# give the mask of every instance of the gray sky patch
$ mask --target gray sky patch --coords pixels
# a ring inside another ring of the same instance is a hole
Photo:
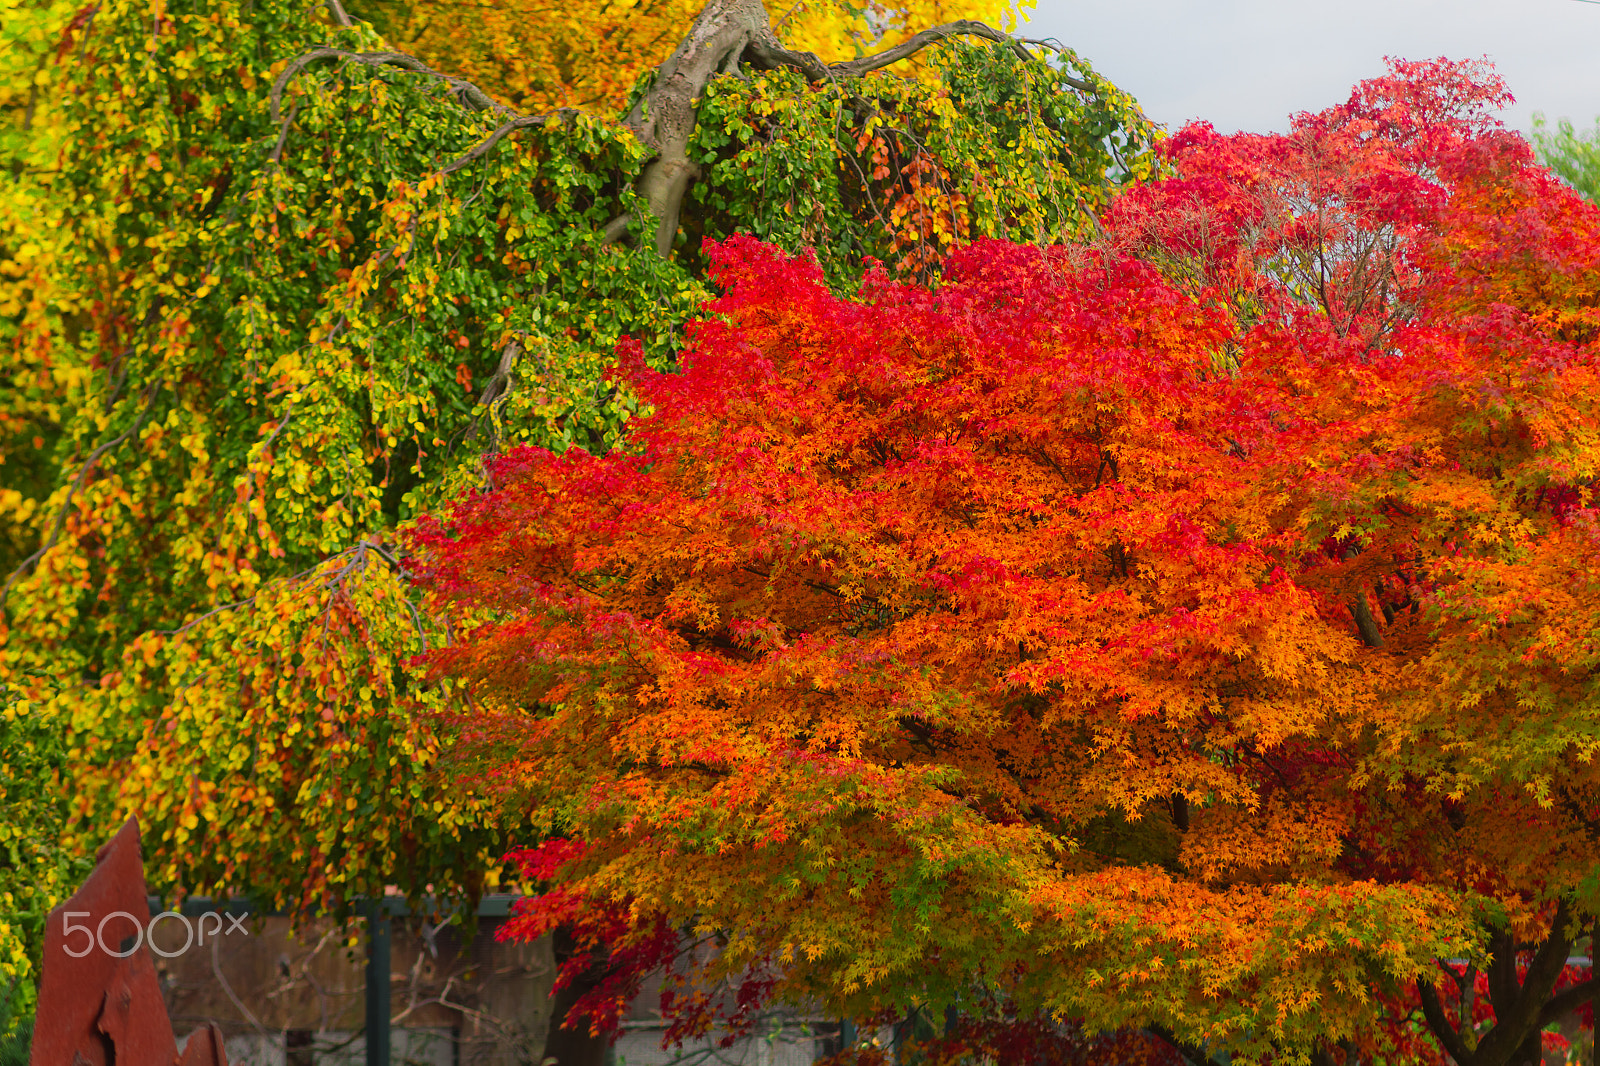
[[[1319,3],[1263,0],[1041,0],[1023,34],[1060,39],[1118,85],[1134,94],[1152,119],[1174,129],[1194,118],[1209,120],[1220,132],[1286,130],[1290,113],[1320,109],[1344,101],[1355,82],[1384,73],[1384,56],[1412,59],[1489,57],[1518,100],[1501,116],[1508,125],[1527,132],[1535,110],[1589,128],[1600,114],[1600,4],[1569,0],[1325,0]]]

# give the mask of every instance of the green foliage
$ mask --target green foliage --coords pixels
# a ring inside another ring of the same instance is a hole
[[[396,882],[470,894],[497,853],[499,836],[469,796],[442,794],[429,775],[441,741],[418,712],[438,697],[410,685],[403,660],[424,646],[395,566],[369,547],[416,507],[477,478],[477,453],[502,438],[603,447],[629,403],[601,385],[599,371],[624,329],[643,335],[657,360],[670,358],[665,337],[697,302],[696,284],[649,253],[602,241],[598,225],[633,206],[628,182],[642,155],[629,136],[580,115],[534,131],[449,177],[438,169],[488,136],[495,120],[463,111],[435,80],[350,62],[321,63],[287,85],[275,124],[268,89],[287,59],[329,41],[331,32],[293,6],[168,8],[156,26],[142,6],[111,3],[99,9],[84,60],[64,62],[66,147],[52,187],[63,196],[60,245],[45,270],[56,306],[78,316],[13,319],[16,335],[47,355],[65,428],[44,512],[67,516],[35,565],[18,569],[6,603],[0,673],[39,713],[69,726],[76,827],[87,850],[129,809],[142,812],[159,887],[244,887],[277,899],[348,896]],[[363,29],[331,33],[336,44],[372,49],[379,42]]]
[[[864,254],[909,272],[931,275],[953,245],[987,237],[1009,237],[1044,244],[1084,238],[1120,183],[1154,173],[1153,133],[1133,99],[1101,78],[1071,51],[1061,50],[1052,63],[1022,61],[1009,46],[953,44],[934,51],[930,62],[939,77],[934,81],[879,75],[811,86],[793,69],[714,81],[703,101],[693,154],[709,176],[690,190],[701,220],[688,237],[749,232],[790,251],[813,248],[831,284],[844,287],[860,279]]]
[[[1600,204],[1600,118],[1593,130],[1579,132],[1570,119],[1559,119],[1555,131],[1551,132],[1543,114],[1535,114],[1532,139],[1540,161],[1585,197]]]
[[[49,493],[56,472],[50,459],[61,432],[49,357],[41,348],[27,340],[31,324],[58,320],[62,308],[49,306],[47,265],[62,236],[57,223],[61,205],[50,196],[50,178],[63,133],[51,88],[57,72],[55,58],[72,43],[75,7],[69,0],[0,0],[0,171],[5,175],[0,181],[0,391],[9,393],[0,404],[0,573],[9,573],[38,540],[41,515],[37,503]]]
[[[496,809],[483,781],[445,782],[437,769],[460,724],[441,717],[449,687],[426,684],[410,659],[452,638],[413,598],[395,534],[417,514],[487,480],[481,454],[523,443],[607,451],[636,407],[634,397],[605,380],[619,338],[631,334],[654,367],[672,366],[679,328],[704,299],[697,239],[753,227],[792,247],[811,241],[840,281],[868,254],[925,274],[952,241],[987,232],[1050,241],[1078,231],[1117,178],[1146,171],[1152,132],[1130,100],[1072,61],[1101,97],[1062,96],[1065,72],[956,44],[941,52],[944,89],[883,75],[814,90],[776,76],[720,82],[708,102],[700,150],[709,174],[685,222],[684,254],[664,261],[645,243],[607,239],[612,221],[645,213],[633,187],[648,157],[632,135],[610,122],[570,111],[489,142],[507,115],[467,109],[442,79],[363,60],[385,46],[369,26],[341,29],[295,1],[106,0],[90,11],[29,7],[27,57],[5,67],[12,101],[25,72],[46,127],[7,126],[6,150],[28,177],[0,199],[0,359],[15,388],[1,400],[0,672],[12,728],[36,737],[37,775],[60,775],[50,802],[9,815],[47,864],[90,852],[128,812],[140,813],[152,889],[247,891],[270,902],[336,905],[389,884],[457,899],[486,889],[518,815]],[[897,172],[850,183],[880,144]],[[802,200],[819,212],[820,229],[781,210]],[[941,231],[947,207],[966,220]]]
[[[10,1022],[15,1021],[15,1027],[0,1039],[0,1066],[28,1066],[30,1060],[31,1040],[34,1019],[28,1017],[20,1019],[6,1019]]]
[[[31,1018],[47,916],[51,908],[72,892],[91,867],[86,858],[61,847],[60,842],[69,808],[62,770],[67,760],[60,725],[36,704],[19,699],[15,688],[0,683],[0,994],[0,1038]],[[8,1062],[9,1044],[0,1041],[0,1063]],[[22,1045],[25,1062],[27,1042],[24,1036]]]

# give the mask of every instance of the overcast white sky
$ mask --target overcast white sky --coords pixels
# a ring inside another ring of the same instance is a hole
[[[1526,133],[1535,110],[1591,128],[1600,111],[1600,3],[1563,0],[1218,0],[1041,0],[1022,33],[1030,37],[1056,37],[1141,102],[1149,118],[1175,129],[1194,117],[1211,121],[1220,132],[1286,130],[1288,114],[1342,103],[1356,81],[1384,73],[1384,55],[1410,59],[1490,57],[1518,100],[1501,118]]]

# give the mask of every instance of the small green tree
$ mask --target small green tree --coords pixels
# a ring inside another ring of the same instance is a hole
[[[1600,203],[1600,118],[1596,119],[1595,129],[1579,132],[1570,119],[1563,118],[1557,121],[1555,132],[1551,132],[1544,114],[1535,113],[1532,140],[1541,162],[1588,199]]]

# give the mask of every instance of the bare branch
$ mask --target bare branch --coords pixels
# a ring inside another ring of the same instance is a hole
[[[1470,1066],[1472,1054],[1444,1011],[1430,977],[1418,977],[1416,984],[1428,1027],[1444,1050],[1458,1066]]]
[[[288,116],[280,123],[279,134],[275,145],[269,156],[269,162],[273,164],[280,164],[289,131],[292,126],[298,110],[298,101],[292,101]]]
[[[342,588],[343,582],[354,574],[365,570],[369,553],[377,556],[403,580],[409,580],[411,574],[393,552],[376,537],[369,535],[354,545],[330,556],[326,559],[285,579],[285,583],[291,586],[312,576],[332,562],[343,557],[349,557],[340,568],[323,577],[323,589]],[[257,594],[242,599],[219,605],[193,618],[174,629],[151,631],[160,636],[180,636],[207,619],[222,613],[256,604]],[[415,631],[425,645],[428,633],[422,618],[415,605],[408,596],[401,596]]]
[[[570,115],[574,116],[580,114],[579,110],[574,108],[561,108],[537,115],[516,117],[501,125],[487,138],[456,160],[441,169],[439,174],[449,174],[461,169],[488,152],[505,137],[516,130],[543,125]]]
[[[352,28],[354,23],[342,5],[339,0],[325,0],[326,7],[334,21],[342,28]]]
[[[1600,980],[1591,978],[1578,984],[1570,986],[1553,995],[1541,1009],[1539,1017],[1539,1028],[1543,1028],[1557,1023],[1566,1015],[1581,1006],[1584,1001],[1600,991]]]
[[[297,395],[295,399],[288,404],[261,448],[264,455],[287,426],[293,415],[294,409],[297,405],[301,397]]]
[[[174,629],[166,630],[153,630],[154,634],[164,636],[173,636],[180,635],[207,619],[221,613],[241,607],[253,604],[257,598],[252,596],[215,607],[194,618]]]
[[[325,60],[343,60],[377,68],[393,66],[445,82],[459,103],[473,111],[488,111],[515,116],[515,112],[494,100],[471,82],[435,71],[420,60],[407,54],[393,51],[358,53],[324,46],[304,54],[289,63],[275,80],[269,94],[270,115],[273,123],[279,123],[282,95],[290,81],[313,63]]]
[[[629,214],[622,214],[608,222],[602,231],[602,244],[608,245],[620,242],[628,237],[633,216]]]
[[[1024,41],[975,20],[958,20],[921,31],[902,43],[871,56],[828,65],[812,54],[792,51],[783,47],[770,37],[753,39],[747,52],[763,67],[784,66],[799,70],[813,82],[836,78],[859,77],[907,58],[935,43],[956,36],[973,36],[1008,45],[1019,58],[1028,61],[1035,58],[1024,46]],[[1082,91],[1093,91],[1094,86],[1080,79],[1067,77],[1067,83]],[[1048,43],[1029,39],[1026,43],[1044,45]]]
[[[220,965],[218,946],[219,937],[214,937],[212,942],[211,959],[212,972],[217,983],[223,990],[233,1005],[245,1020],[265,1039],[267,1034],[260,1021],[239,998],[223,974]]]

